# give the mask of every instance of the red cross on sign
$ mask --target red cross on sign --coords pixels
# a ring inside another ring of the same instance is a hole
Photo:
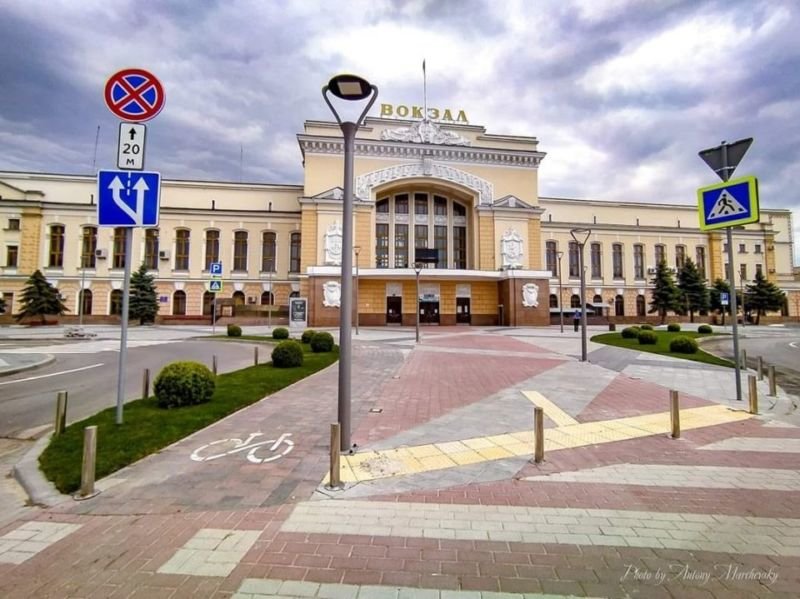
[[[105,102],[112,113],[121,119],[134,122],[140,122],[149,120],[155,117],[163,108],[165,99],[164,89],[160,81],[151,73],[142,69],[131,68],[120,71],[111,76],[106,83],[104,93]]]

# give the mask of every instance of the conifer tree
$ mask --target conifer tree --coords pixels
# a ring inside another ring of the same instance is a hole
[[[722,325],[725,326],[725,314],[731,314],[730,299],[730,286],[726,280],[722,279],[716,279],[709,291],[709,305],[711,310],[720,312],[722,317]],[[722,292],[728,294],[729,300],[727,305],[722,306],[721,296]]]
[[[129,319],[139,319],[140,325],[150,322],[154,322],[158,309],[158,300],[153,276],[148,274],[146,266],[143,262],[138,270],[131,274],[130,286],[129,315]]]
[[[671,310],[674,311],[679,309],[679,291],[676,286],[672,275],[667,266],[665,261],[662,260],[657,266],[656,272],[651,283],[653,286],[652,296],[649,313],[658,313],[661,318],[661,324],[665,323],[667,311]]]
[[[766,311],[777,311],[782,309],[785,303],[785,293],[773,283],[767,280],[761,271],[757,271],[753,283],[746,286],[744,302],[746,310],[756,310],[756,325],[760,324],[760,316],[765,315]]]
[[[67,310],[58,291],[53,285],[49,283],[38,268],[28,279],[22,291],[21,304],[21,310],[17,317],[18,322],[25,318],[39,317],[42,324],[46,324],[46,315],[63,315]]]
[[[681,295],[681,302],[685,310],[689,312],[690,318],[690,322],[694,323],[694,315],[695,311],[704,311],[709,309],[709,296],[707,287],[705,281],[697,267],[691,259],[687,259],[678,274],[678,288]]]

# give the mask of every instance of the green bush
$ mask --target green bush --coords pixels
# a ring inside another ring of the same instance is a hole
[[[637,326],[640,328],[638,329],[643,330],[653,330],[654,328],[652,325],[648,324],[642,324]]]
[[[215,377],[209,369],[201,363],[189,361],[181,361],[171,363],[164,367],[157,376],[154,383],[154,392],[159,408],[173,408],[194,405],[207,402],[211,399],[215,388]]]
[[[698,328],[698,333],[703,334],[709,334],[713,332],[713,328],[709,325],[703,324],[705,325],[700,325]]]
[[[323,353],[332,351],[334,344],[333,336],[327,332],[318,332],[313,335],[310,342],[311,348],[314,353]]]
[[[676,353],[693,354],[697,352],[698,348],[697,342],[693,339],[687,337],[679,336],[673,339],[670,343],[670,351]]]
[[[629,339],[633,339],[637,338],[640,332],[640,328],[635,326],[629,327],[623,329],[621,333],[622,338]]]
[[[232,337],[239,337],[242,335],[242,331],[241,327],[235,324],[227,324],[227,336]]]
[[[676,323],[669,323],[666,329],[670,332],[678,332],[682,329],[681,328],[680,324]]]
[[[657,334],[653,331],[644,330],[646,331],[641,331],[638,335],[638,341],[640,345],[657,345]]]
[[[272,353],[272,363],[275,368],[289,368],[302,366],[304,356],[302,346],[297,341],[291,340],[286,340],[280,342],[275,348]]]
[[[317,332],[311,329],[307,329],[302,333],[301,340],[302,343],[306,344],[310,343],[312,338],[316,333]]]
[[[273,330],[272,335],[273,339],[280,340],[289,338],[289,332],[287,328],[282,327],[278,327]]]

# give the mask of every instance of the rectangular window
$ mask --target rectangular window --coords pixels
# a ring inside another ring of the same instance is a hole
[[[18,246],[14,245],[15,246],[7,246],[6,266],[16,268],[18,264]]]
[[[407,194],[403,194],[395,197],[395,214],[408,214],[409,210],[409,199]]]
[[[665,246],[660,244],[655,246],[655,267],[658,267],[661,263],[666,261]]]
[[[64,234],[64,225],[52,225],[50,228],[50,237],[49,256],[48,267],[63,268]]]
[[[613,278],[618,279],[624,278],[623,263],[623,244],[615,243],[612,247],[612,274]]]
[[[685,263],[686,257],[686,248],[682,245],[678,245],[675,249],[675,266],[678,270],[682,269]]]
[[[395,247],[394,251],[395,261],[395,268],[409,268],[408,255],[409,243],[408,236],[409,230],[408,225],[399,225],[395,225]]]
[[[276,272],[276,234],[273,232],[264,232],[262,235],[262,259],[261,272]]]
[[[220,236],[220,232],[217,230],[206,230],[205,247],[205,254],[204,267],[206,271],[209,271],[212,263],[219,262]]]
[[[699,272],[702,278],[705,278],[706,262],[706,255],[704,246],[696,246],[696,264]]]
[[[741,253],[747,253],[746,248],[746,244],[742,243],[740,245],[739,243],[739,248],[738,252]]]
[[[755,244],[754,247],[754,253],[759,254],[763,253],[762,252],[762,245],[760,244]]]
[[[428,248],[428,225],[416,225],[414,230],[415,232],[415,248]]]
[[[236,231],[234,234],[234,252],[233,271],[247,271],[248,234],[246,231]]]
[[[387,224],[378,223],[376,226],[376,268],[389,268],[389,225]]]
[[[755,265],[756,274],[757,278],[759,276],[763,276],[763,268],[761,263]]]
[[[743,282],[747,279],[747,264],[742,263],[741,265],[740,263],[740,277]]]
[[[448,263],[447,248],[447,226],[434,226],[434,246],[438,251],[438,260],[435,268],[447,268]]]
[[[723,246],[723,252],[727,253],[729,248],[728,243],[724,243]]]
[[[8,230],[16,231],[20,230],[20,219],[16,218],[10,218],[8,221]]]
[[[376,213],[389,213],[389,199],[388,198],[380,200],[376,203]]]
[[[640,244],[636,244],[633,248],[634,252],[634,277],[637,279],[644,279],[645,275],[644,254],[644,246]]]
[[[301,264],[301,235],[299,232],[291,233],[290,244],[290,272],[300,272]]]
[[[82,231],[81,258],[81,268],[96,268],[97,233],[97,227],[84,227]]]
[[[557,265],[557,246],[555,241],[546,241],[546,269],[551,272],[551,276],[556,277],[558,276]]]
[[[569,277],[575,278],[580,277],[579,268],[579,246],[577,242],[571,241],[573,242],[569,242],[569,247],[568,251],[569,259]]]
[[[443,197],[439,196],[434,196],[434,215],[439,216],[447,216],[447,199]]]
[[[6,313],[10,315],[12,313],[13,301],[14,294],[10,292],[4,292],[2,295],[6,308],[5,307]]]
[[[592,243],[590,247],[591,275],[592,278],[602,278],[601,259],[601,245],[598,243]]]
[[[175,261],[174,266],[175,270],[188,270],[189,268],[190,231],[186,229],[180,229],[176,231],[175,252]]]
[[[467,245],[466,234],[466,227],[460,227],[458,226],[453,228],[453,242],[454,248],[453,255],[454,263],[453,265],[455,269],[467,269],[467,253],[466,249]]]
[[[113,245],[112,268],[119,269],[125,268],[125,242],[128,229],[121,227],[114,228],[113,237]]]
[[[159,229],[145,229],[145,256],[144,260],[146,268],[150,270],[158,270],[159,250]]]
[[[415,215],[428,215],[428,199],[427,194],[422,193],[414,194],[415,202]]]

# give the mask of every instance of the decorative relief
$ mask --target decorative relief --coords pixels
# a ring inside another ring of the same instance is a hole
[[[428,223],[428,215],[426,214],[415,214],[414,216],[414,220],[415,224],[423,225],[427,225]]]
[[[390,215],[387,213],[382,213],[378,212],[380,213],[376,213],[376,222],[381,223],[389,223],[390,221]]]
[[[464,216],[454,216],[453,219],[453,224],[456,226],[466,226],[466,217]]]
[[[522,303],[524,307],[538,307],[538,296],[539,288],[537,284],[533,283],[528,283],[522,286]]]
[[[381,136],[381,140],[399,141],[417,143],[425,143],[449,145],[470,146],[470,140],[453,132],[444,130],[437,124],[426,119],[422,119],[409,127],[382,130]]]
[[[425,172],[421,163],[397,165],[362,175],[356,178],[355,189],[355,194],[359,199],[369,200],[372,187],[400,179],[427,176],[457,183],[474,191],[479,195],[479,204],[492,204],[494,185],[486,180],[466,172],[438,163],[433,163],[430,174]]]
[[[409,220],[409,216],[408,214],[404,214],[400,213],[402,214],[395,214],[395,222],[401,224],[408,224]]]
[[[342,257],[342,225],[337,221],[328,226],[327,230],[324,236],[325,265],[341,265]]]
[[[447,216],[443,215],[434,215],[434,223],[435,225],[446,226],[447,224]]]
[[[323,305],[326,307],[334,307],[339,308],[341,303],[341,287],[339,281],[328,281],[323,284]]]
[[[440,284],[424,283],[426,284],[420,284],[419,292],[419,296],[421,300],[432,301],[438,301],[440,298]]]
[[[501,245],[502,267],[506,269],[522,268],[523,248],[523,240],[517,231],[513,229],[508,229],[501,238]]]

